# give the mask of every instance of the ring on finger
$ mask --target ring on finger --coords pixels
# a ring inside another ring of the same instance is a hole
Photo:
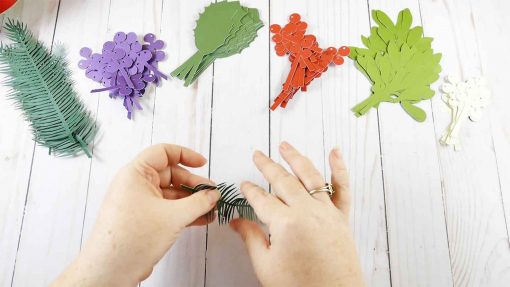
[[[323,187],[309,191],[308,191],[310,195],[312,195],[323,192],[327,192],[329,196],[332,196],[335,192],[332,185],[328,183],[326,183]]]

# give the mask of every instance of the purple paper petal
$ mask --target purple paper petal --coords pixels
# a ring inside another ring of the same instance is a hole
[[[123,32],[119,32],[115,34],[114,39],[115,43],[119,44],[126,40],[126,34]]]
[[[131,51],[137,53],[143,50],[143,46],[140,43],[136,42],[132,44],[131,45]]]
[[[87,47],[83,47],[80,51],[80,55],[83,57],[87,58],[91,58],[90,57],[92,53],[92,50],[91,49]]]
[[[135,43],[137,41],[137,37],[136,33],[132,32],[131,32],[127,34],[126,37],[125,43],[130,44]]]
[[[156,38],[154,34],[153,33],[149,33],[144,36],[144,41],[150,43],[154,42]]]

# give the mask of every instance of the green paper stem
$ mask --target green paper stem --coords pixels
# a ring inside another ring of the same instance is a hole
[[[380,94],[374,94],[359,103],[351,109],[355,114],[357,117],[361,116],[365,114],[373,107],[377,106],[380,102]]]
[[[82,149],[86,155],[90,158],[92,157],[92,155],[88,147],[88,146],[83,140],[80,135],[75,135],[75,137],[79,144]]]
[[[202,53],[198,52],[191,58],[195,58],[194,59],[192,62],[192,68],[190,72],[185,76],[185,81],[184,86],[189,86],[193,81],[195,75],[203,60],[204,56]]]
[[[190,72],[197,63],[199,64],[203,57],[202,52],[198,51],[194,54],[180,66],[171,73],[171,75],[178,78],[182,80],[185,79]]]
[[[208,67],[209,67],[216,59],[217,58],[211,55],[206,55],[208,56],[205,56],[198,70],[192,80],[193,83]]]

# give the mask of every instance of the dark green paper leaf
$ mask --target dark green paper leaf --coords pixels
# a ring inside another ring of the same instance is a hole
[[[257,32],[263,25],[259,17],[258,10],[241,6],[238,1],[229,2],[223,1],[224,2],[211,3],[200,16],[195,29],[195,41],[198,51],[184,63],[172,72],[171,75],[185,81],[184,85],[187,86],[194,82],[217,58],[224,58],[240,52],[247,47],[257,37]]]
[[[34,133],[34,140],[38,143],[49,148],[54,154],[64,156],[74,155],[80,152],[84,152],[91,158],[91,153],[88,146],[93,140],[96,133],[96,124],[78,97],[73,85],[70,71],[62,49],[58,48],[53,54],[40,42],[33,38],[32,34],[23,23],[9,19],[5,25],[5,32],[8,39],[14,42],[14,44],[0,47],[0,71],[8,76],[4,84],[12,89],[7,96],[15,102],[17,108],[21,109],[27,121],[29,121]]]

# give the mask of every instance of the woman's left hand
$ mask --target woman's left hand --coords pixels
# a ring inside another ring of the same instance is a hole
[[[105,198],[95,226],[90,237],[77,259],[55,282],[54,286],[135,286],[150,275],[154,266],[174,243],[185,227],[192,225],[204,225],[208,223],[206,214],[214,207],[221,194],[215,190],[204,190],[191,195],[179,188],[181,184],[192,186],[202,183],[211,183],[207,179],[191,173],[180,165],[191,167],[200,167],[206,163],[206,158],[191,150],[180,146],[166,144],[160,144],[147,149],[137,156],[136,159],[121,169],[115,177]]]

